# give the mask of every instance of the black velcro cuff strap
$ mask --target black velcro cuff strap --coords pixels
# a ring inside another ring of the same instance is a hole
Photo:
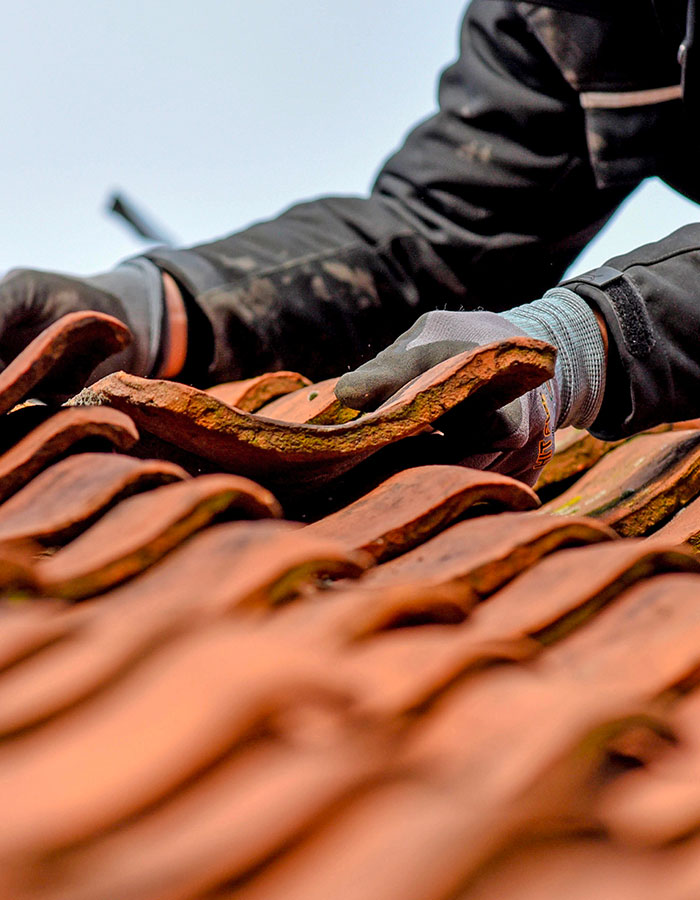
[[[644,359],[650,355],[655,345],[655,339],[651,321],[643,297],[631,279],[622,272],[609,266],[604,266],[563,283],[575,291],[574,285],[586,284],[601,290],[609,300],[609,306],[616,319],[625,348],[630,355],[638,359]]]

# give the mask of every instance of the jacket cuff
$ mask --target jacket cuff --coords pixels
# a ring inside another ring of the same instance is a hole
[[[177,285],[184,305],[187,322],[187,353],[185,363],[178,375],[178,379],[186,383],[208,385],[211,381],[209,373],[214,357],[214,332],[213,325],[199,300],[202,295],[221,285],[221,272],[200,254],[191,250],[156,246],[138,258],[151,262],[159,271],[169,274]],[[231,373],[231,378],[238,377],[238,373]]]
[[[210,290],[221,287],[222,275],[220,268],[212,264],[202,254],[189,249],[175,249],[163,246],[151,249],[140,257],[148,259],[154,263],[160,269],[169,273],[192,297],[196,298]]]
[[[611,265],[606,265],[563,282],[561,286],[572,290],[600,312],[607,326],[609,342],[606,388],[600,411],[588,430],[603,440],[613,440],[628,436],[660,422],[664,414],[670,415],[672,411],[667,405],[661,410],[659,400],[665,390],[672,390],[671,376],[666,356],[661,350],[644,296],[632,276]]]

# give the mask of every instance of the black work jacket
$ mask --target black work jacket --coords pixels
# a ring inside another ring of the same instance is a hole
[[[693,114],[681,102],[677,38],[660,29],[649,1],[635,0],[633,15],[624,0],[607,0],[595,14],[508,0],[473,0],[463,21],[459,59],[441,76],[438,113],[417,127],[383,167],[369,197],[329,197],[295,206],[275,219],[214,242],[184,250],[158,249],[147,255],[174,277],[187,292],[193,331],[190,371],[199,382],[241,378],[274,368],[292,368],[318,379],[352,368],[377,353],[425,311],[433,308],[502,310],[535,299],[558,282],[571,262],[630,192],[647,176],[657,175],[683,193],[700,201],[699,143]],[[568,284],[603,312],[611,339],[609,375],[603,407],[592,431],[606,437],[618,437],[666,420],[700,416],[700,225],[686,227],[656,244],[637,249]]]

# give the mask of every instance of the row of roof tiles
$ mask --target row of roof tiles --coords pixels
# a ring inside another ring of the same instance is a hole
[[[335,402],[331,382],[313,386],[296,373],[277,373],[204,391],[120,374],[103,379],[62,410],[16,404],[28,397],[77,390],[75,359],[93,366],[123,343],[121,326],[97,314],[83,314],[54,325],[0,375],[0,402],[6,426],[0,461],[0,838],[0,896],[21,900],[157,900],[191,898],[390,900],[620,898],[690,900],[700,894],[700,560],[694,551],[700,532],[700,432],[693,422],[611,446],[574,431],[560,435],[558,454],[540,479],[543,507],[534,491],[506,477],[449,465],[415,465],[435,458],[431,425],[454,404],[498,405],[551,371],[548,348],[526,339],[464,355],[428,373],[375,413],[360,417]],[[286,521],[275,493],[304,517],[308,524]]]

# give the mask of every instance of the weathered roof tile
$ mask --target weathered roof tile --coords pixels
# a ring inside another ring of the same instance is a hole
[[[120,373],[102,379],[78,397],[76,403],[106,403],[130,414],[139,428],[225,469],[273,484],[293,480],[298,483],[321,483],[335,478],[387,445],[422,432],[453,406],[468,400],[496,407],[518,395],[525,387],[537,385],[551,375],[553,364],[552,347],[522,337],[511,342],[483,347],[442,363],[415,380],[377,410],[347,424],[325,426],[285,423],[232,409],[204,392],[170,382],[152,381]]]
[[[415,547],[478,504],[490,504],[489,512],[494,509],[527,510],[538,506],[537,496],[524,484],[502,475],[455,466],[434,465],[407,469],[389,478],[372,491],[347,506],[307,527],[307,534],[320,535],[338,540],[347,546],[369,552],[376,561],[383,561]],[[487,512],[485,507],[478,512]]]
[[[66,315],[46,329],[12,360],[0,374],[0,414],[7,412],[31,394],[41,398],[50,385],[52,397],[61,393],[67,398],[77,391],[100,362],[127,346],[131,339],[129,329],[115,318],[96,312],[87,311]]]
[[[83,530],[103,512],[121,499],[156,486],[187,478],[187,473],[172,463],[156,460],[140,460],[119,454],[83,453],[67,458],[45,470],[0,506],[0,541],[23,539],[60,543]]]
[[[336,377],[303,387],[260,408],[259,413],[265,417],[292,423],[325,425],[340,424],[359,418],[360,412],[346,407],[335,397],[335,388],[339,379]]]
[[[256,412],[262,407],[278,398],[296,391],[310,384],[309,379],[298,373],[286,371],[279,371],[265,374],[245,380],[225,383],[209,388],[207,392],[229,406],[248,412]]]
[[[14,493],[50,463],[58,459],[71,449],[84,448],[87,442],[126,451],[138,440],[138,433],[134,424],[128,416],[113,409],[96,407],[91,409],[63,409],[40,424],[8,450],[0,456],[0,502]]]
[[[695,497],[700,490],[700,430],[641,435],[633,438],[608,454],[568,490],[542,507],[543,512],[561,515],[590,515],[613,527],[622,535],[635,536],[644,534],[671,516],[683,505]]]
[[[424,442],[443,446],[439,433],[397,442],[427,428],[464,396],[474,414],[547,376],[553,361],[528,342],[451,362],[421,378],[377,412],[360,416],[339,407],[328,384],[303,386],[304,378],[284,372],[204,391],[117,375],[99,383],[132,410],[142,433],[133,453],[157,452],[215,474],[192,478],[172,463],[108,453],[76,454],[39,472],[86,432],[104,434],[124,451],[136,434],[128,417],[108,408],[39,409],[32,434],[10,413],[0,463],[10,498],[0,505],[0,536],[68,543],[52,557],[12,540],[0,546],[0,896],[20,900],[224,900],[393,900],[525,900],[692,899],[700,890],[698,674],[700,670],[700,563],[693,548],[695,503],[648,539],[619,539],[606,522],[624,534],[653,530],[698,493],[700,438],[687,430],[634,437],[592,464],[601,447],[575,435],[551,466],[589,468],[568,493],[540,512],[533,492],[503,476],[426,462]],[[309,526],[272,519],[220,523],[217,518],[278,516],[276,500],[264,489],[240,477],[248,471],[275,485],[306,523],[337,509]],[[35,345],[27,370],[47,377],[67,332],[65,322]],[[553,508],[571,513],[577,504],[596,518],[547,514]],[[46,591],[86,600],[79,605],[45,597]],[[352,478],[326,485],[353,466]],[[355,464],[390,443],[371,463]],[[249,409],[235,411],[214,395]]]
[[[536,512],[507,513],[464,521],[453,526],[410,552],[370,570],[362,582],[372,586],[387,586],[413,583],[417,580],[434,585],[457,581],[469,584],[476,598],[488,595],[549,553],[562,548],[610,540],[616,536],[610,529],[592,519],[540,515]]]
[[[51,557],[38,562],[36,574],[46,594],[73,600],[99,594],[149,567],[196,532],[202,530],[216,519],[229,518],[261,518],[282,516],[279,505],[270,493],[253,482],[238,476],[221,474],[204,476],[150,490],[120,503],[83,534]]]

